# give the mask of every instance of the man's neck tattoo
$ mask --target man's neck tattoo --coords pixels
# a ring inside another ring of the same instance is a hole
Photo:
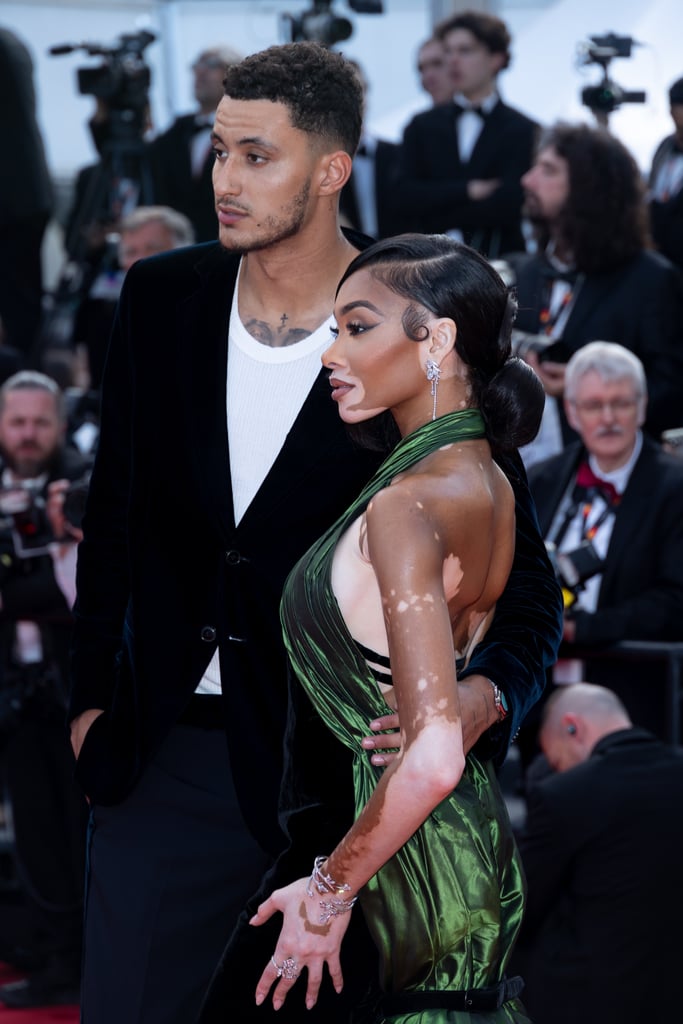
[[[244,321],[244,326],[251,336],[261,343],[270,347],[286,347],[296,343],[309,336],[311,331],[307,329],[293,327],[285,328],[285,322],[289,319],[286,314],[282,315],[279,326],[275,328],[265,321],[254,318]]]

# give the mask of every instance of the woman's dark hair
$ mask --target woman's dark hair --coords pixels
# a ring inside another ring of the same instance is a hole
[[[499,275],[478,252],[443,235],[407,234],[379,241],[359,254],[348,267],[340,282],[339,287],[355,272],[365,270],[393,292],[409,300],[402,319],[406,335],[417,342],[427,338],[427,323],[431,316],[452,318],[457,328],[455,350],[468,369],[473,401],[484,417],[490,442],[497,450],[509,450],[530,442],[538,431],[544,403],[544,392],[538,378],[526,364],[511,356],[511,333],[517,303]]]

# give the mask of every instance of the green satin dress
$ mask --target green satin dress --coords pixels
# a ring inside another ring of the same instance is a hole
[[[441,803],[399,852],[369,881],[360,894],[360,905],[380,954],[382,988],[387,992],[484,988],[502,980],[522,918],[524,895],[520,861],[493,768],[470,754],[459,787]],[[483,420],[475,409],[446,415],[425,425],[401,441],[351,507],[296,565],[285,586],[281,611],[285,640],[294,670],[325,724],[352,752],[356,813],[360,812],[372,794],[383,769],[372,766],[360,743],[370,720],[389,711],[373,675],[345,625],[331,587],[332,558],[339,537],[365,509],[372,497],[397,475],[443,445],[484,436]],[[401,1024],[530,1024],[519,1000],[511,1000],[495,1011],[474,1014],[457,1010],[433,1009],[376,1019]]]

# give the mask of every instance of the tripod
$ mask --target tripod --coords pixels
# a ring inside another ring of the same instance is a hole
[[[34,362],[40,363],[48,349],[71,349],[76,317],[94,282],[103,271],[116,268],[115,254],[106,242],[105,232],[114,228],[122,218],[138,205],[154,203],[155,188],[148,148],[142,136],[143,112],[136,109],[115,109],[108,112],[106,135],[100,147],[101,158],[99,163],[80,172],[78,186],[80,194],[69,224],[65,241],[66,258],[56,287],[49,299],[38,351],[34,355]],[[103,236],[93,245],[93,236],[96,232]]]

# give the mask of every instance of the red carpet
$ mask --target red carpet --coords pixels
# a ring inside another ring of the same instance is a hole
[[[0,1002],[0,1024],[78,1024],[79,1015],[78,1006],[64,1006],[22,1010],[8,1009]],[[8,983],[21,977],[21,975],[6,965],[0,963],[0,984]]]

